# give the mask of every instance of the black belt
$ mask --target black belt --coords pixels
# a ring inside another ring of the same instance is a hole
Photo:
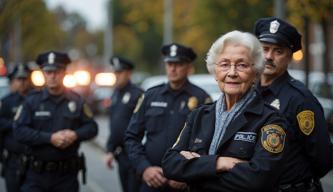
[[[280,185],[278,191],[281,192],[322,192],[322,190],[320,182],[316,179],[307,179],[297,183],[292,184],[288,184]]]
[[[30,163],[30,168],[35,171],[38,172],[71,172],[80,170],[83,167],[81,159],[78,156],[77,158],[73,158],[68,160],[56,161],[46,161],[36,160],[32,159]]]

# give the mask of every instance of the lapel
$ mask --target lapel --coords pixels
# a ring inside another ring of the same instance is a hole
[[[259,115],[263,113],[264,103],[261,97],[257,91],[256,89],[256,96],[244,110],[244,111],[241,112],[238,117],[235,118],[229,125],[226,129],[225,135],[223,137],[220,143],[219,144],[218,150],[220,150],[224,143],[225,143],[235,135],[235,133],[245,126],[248,122],[248,120],[246,116],[251,113],[257,115]],[[213,126],[215,127],[215,122]]]

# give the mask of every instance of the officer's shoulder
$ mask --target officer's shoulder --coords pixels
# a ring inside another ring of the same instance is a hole
[[[79,101],[83,101],[83,97],[81,95],[74,91],[70,89],[67,89],[66,91],[67,97],[71,100]]]
[[[163,87],[167,85],[164,83],[160,83],[162,84],[159,84],[147,89],[146,92],[147,93],[153,93],[162,89],[163,88],[165,88]]]
[[[190,82],[191,90],[193,90],[195,95],[196,94],[199,96],[206,96],[204,97],[209,96],[207,92],[205,90],[198,86]]]
[[[299,95],[299,96],[308,97],[313,97],[313,96],[310,90],[300,81],[291,77],[288,82],[288,83],[292,89],[296,91]]]
[[[11,99],[15,94],[14,92],[11,92],[7,94],[0,100],[3,102],[5,102]]]
[[[134,84],[135,85],[132,85],[131,91],[137,93],[141,94],[142,93],[144,92],[143,89],[138,86]]]

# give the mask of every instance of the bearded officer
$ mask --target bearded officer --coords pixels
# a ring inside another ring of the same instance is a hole
[[[16,139],[30,147],[28,168],[26,178],[20,190],[24,192],[59,191],[79,191],[79,184],[77,179],[78,171],[81,170],[85,173],[84,158],[78,154],[79,147],[81,142],[93,138],[97,133],[97,125],[93,118],[93,114],[81,96],[67,89],[63,86],[63,79],[65,75],[66,66],[71,62],[67,54],[60,52],[50,51],[41,54],[37,57],[36,62],[41,68],[45,77],[46,84],[44,89],[28,96],[23,105],[19,108],[15,117],[14,132]]]
[[[162,47],[161,51],[164,57],[165,68],[168,79],[168,83],[159,85],[147,90],[144,95],[140,98],[129,125],[126,134],[126,145],[130,160],[135,168],[137,173],[143,180],[140,191],[142,192],[159,191],[182,191],[187,184],[171,180],[166,179],[162,171],[161,164],[162,157],[168,148],[174,143],[184,124],[188,113],[192,110],[200,105],[212,101],[205,91],[189,82],[187,77],[192,70],[192,63],[196,57],[195,53],[191,48],[175,43],[173,43]],[[142,140],[146,135],[146,142],[142,145]]]

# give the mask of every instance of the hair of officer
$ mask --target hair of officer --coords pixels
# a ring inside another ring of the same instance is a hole
[[[217,61],[218,57],[226,46],[231,44],[234,45],[242,45],[248,48],[250,52],[250,55],[253,60],[255,69],[257,74],[261,74],[264,68],[264,55],[262,46],[259,40],[253,35],[251,33],[234,30],[223,35],[216,40],[212,45],[207,54],[206,62],[206,66],[208,70],[211,74],[215,74],[215,67],[214,67]]]

